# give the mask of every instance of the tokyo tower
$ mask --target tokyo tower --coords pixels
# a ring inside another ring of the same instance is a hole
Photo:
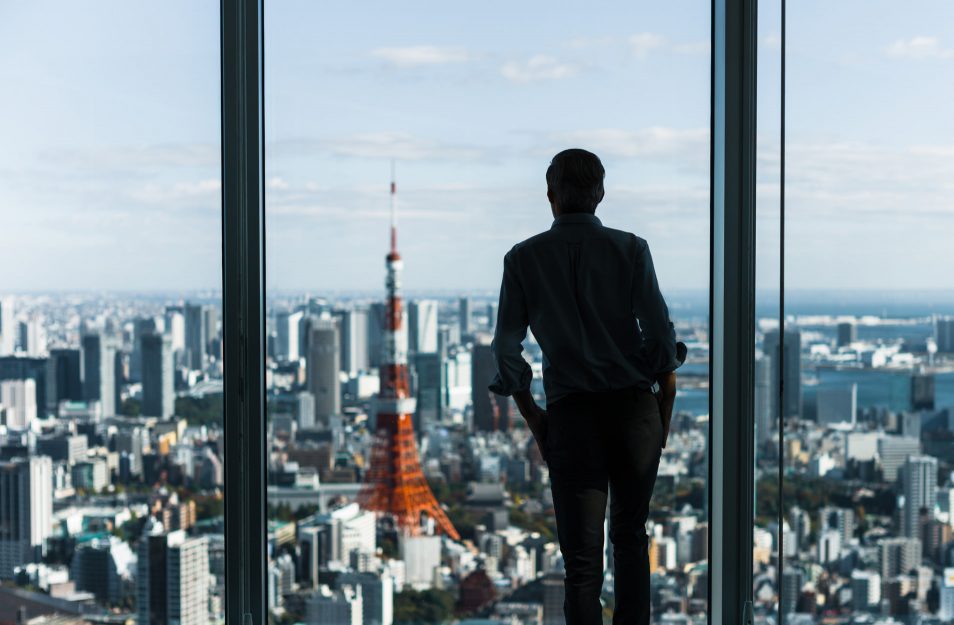
[[[402,301],[400,295],[400,275],[403,268],[403,262],[397,250],[396,229],[394,166],[392,161],[392,179],[390,187],[390,251],[386,257],[387,276],[386,281],[387,299],[381,370],[381,388],[375,402],[376,430],[369,461],[370,465],[365,482],[356,499],[361,507],[392,516],[398,526],[411,535],[422,535],[422,515],[430,516],[438,530],[458,541],[460,536],[435,498],[421,470],[411,417],[415,410],[415,400],[410,395],[407,364],[408,333],[402,322]]]

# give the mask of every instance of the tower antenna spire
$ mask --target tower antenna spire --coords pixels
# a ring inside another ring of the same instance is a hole
[[[395,161],[392,157],[391,162],[390,202],[390,225],[391,247],[391,252],[393,253],[397,251],[397,245],[396,241],[397,231],[395,197],[396,192],[395,171]]]

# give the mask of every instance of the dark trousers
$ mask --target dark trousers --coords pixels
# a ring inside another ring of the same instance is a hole
[[[547,405],[548,426],[544,442],[545,456],[549,468],[559,543],[566,567],[564,609],[567,625],[602,625],[600,595],[604,573],[603,564],[604,526],[608,493],[610,501],[610,537],[614,555],[615,603],[613,625],[647,625],[650,621],[650,584],[647,534],[645,526],[661,453],[662,424],[656,398],[650,391],[633,388],[616,391],[572,394]]]

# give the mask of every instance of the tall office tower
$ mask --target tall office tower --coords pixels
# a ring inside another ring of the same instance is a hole
[[[446,356],[450,350],[450,346],[454,344],[452,340],[452,331],[451,326],[444,324],[440,324],[438,328],[438,353]]]
[[[491,332],[495,329],[497,316],[498,312],[498,303],[494,302],[490,302],[487,306],[488,327]]]
[[[438,302],[434,300],[416,300],[410,302],[408,311],[409,327],[409,352],[414,353],[430,353],[438,351]]]
[[[142,472],[142,459],[144,454],[149,448],[149,438],[148,429],[141,427],[133,427],[117,431],[115,442],[116,450],[120,454],[125,453],[129,459],[129,471],[132,476],[139,476]]]
[[[415,410],[415,401],[410,395],[407,355],[407,334],[400,291],[403,262],[397,248],[397,233],[394,201],[395,185],[392,177],[391,188],[391,209],[390,250],[386,257],[386,270],[387,309],[381,372],[381,389],[374,401],[374,438],[366,480],[357,497],[358,503],[365,509],[390,515],[405,535],[418,536],[423,533],[422,516],[428,517],[429,524],[457,541],[461,538],[444,511],[437,502],[422,472],[411,418]]]
[[[299,429],[306,428],[313,428],[315,424],[315,398],[313,394],[309,392],[298,392],[295,396],[295,416]]]
[[[340,311],[336,314],[339,322],[341,341],[341,364],[342,370],[352,375],[368,369],[369,365],[369,310],[364,308],[354,308]]]
[[[772,395],[775,388],[774,381],[771,376],[771,366],[768,358],[761,355],[755,358],[754,377],[754,403],[756,431],[756,440],[758,444],[763,444],[771,439],[772,432],[778,430],[777,415],[772,412],[773,404]]]
[[[949,353],[954,353],[954,317],[935,317],[934,337],[937,345],[938,352]]]
[[[318,590],[309,597],[306,603],[306,622],[310,625],[362,625],[362,617],[363,611],[361,586],[342,585],[338,590],[332,590],[329,586],[322,584]]]
[[[931,456],[909,456],[902,467],[902,493],[904,497],[904,505],[901,521],[901,535],[910,538],[921,538],[919,519],[922,510],[926,509],[928,513],[933,514],[937,498],[938,464],[937,459]]]
[[[940,604],[938,614],[938,618],[942,621],[946,622],[954,620],[954,568],[948,567],[944,569],[941,579],[940,596]]]
[[[857,325],[853,322],[842,322],[837,324],[837,346],[840,347],[848,346],[852,343],[857,341]]]
[[[487,388],[497,372],[491,347],[492,338],[489,334],[481,333],[475,336],[472,354],[472,378],[471,382],[473,411],[473,424],[475,429],[481,431],[509,431],[511,425],[510,402],[508,397],[500,396],[493,393]]]
[[[460,332],[462,336],[469,334],[472,330],[471,321],[472,317],[471,302],[469,298],[465,296],[459,298],[459,305],[458,316]]]
[[[420,352],[413,357],[414,367],[417,377],[417,387],[416,418],[415,422],[416,430],[422,431],[424,424],[442,421],[443,416],[442,393],[444,386],[445,371],[444,373],[443,359],[438,352]]]
[[[37,419],[36,388],[35,380],[30,379],[10,380],[0,381],[0,404],[5,410],[5,423],[9,429],[24,430],[28,429],[33,420]]]
[[[276,314],[276,342],[275,346],[276,358],[281,361],[297,361],[300,356],[299,349],[301,342],[299,338],[299,329],[304,313],[300,311],[283,311]]]
[[[802,417],[801,372],[801,336],[799,330],[786,330],[784,334],[783,347],[784,355],[780,354],[778,330],[770,330],[764,335],[763,351],[770,358],[772,380],[778,380],[780,366],[784,375],[782,406],[778,405],[778,394],[773,392],[773,412],[777,415],[778,408],[782,408],[784,417]]]
[[[918,438],[904,436],[884,435],[877,440],[877,454],[882,470],[882,479],[887,482],[894,482],[898,479],[899,470],[904,464],[909,456],[919,455],[921,451],[921,444]]]
[[[135,556],[127,543],[114,536],[103,538],[97,538],[78,545],[70,563],[70,578],[75,582],[76,590],[90,592],[94,594],[98,602],[105,604],[118,604],[124,599],[126,586],[135,575]]]
[[[165,332],[169,335],[174,353],[175,352],[185,351],[186,347],[185,318],[182,308],[177,306],[169,306],[165,308],[164,319]]]
[[[206,364],[207,348],[209,340],[206,310],[205,306],[197,304],[186,303],[184,307],[185,327],[185,345],[187,366],[195,370],[203,370]]]
[[[35,383],[36,393],[36,403],[38,414],[47,414],[49,361],[47,358],[35,358],[16,356],[0,356],[0,381],[32,379]]]
[[[12,297],[8,296],[4,297],[0,297],[0,356],[11,355],[15,352],[17,333],[17,329],[14,316],[14,301]]]
[[[384,340],[387,310],[387,306],[385,302],[372,302],[369,307],[368,328],[368,353],[369,365],[372,367],[380,367],[382,362],[382,358],[384,347]],[[406,310],[401,312],[406,315]]]
[[[139,543],[137,567],[137,625],[207,625],[209,621],[208,597],[209,579],[208,538],[204,536],[189,538],[183,530],[166,533],[160,522],[150,519],[147,523]]]
[[[53,403],[57,404],[61,401],[79,401],[83,399],[83,388],[81,374],[81,353],[80,349],[64,348],[55,348],[50,351],[49,362],[49,374],[51,398]]]
[[[39,357],[47,355],[47,335],[44,320],[39,317],[33,317],[19,323],[19,340],[20,350],[28,356]]]
[[[298,580],[300,587],[313,589],[317,588],[319,580],[319,571],[322,565],[327,563],[329,547],[329,528],[325,526],[304,525],[297,528],[298,564]]]
[[[330,417],[341,413],[340,354],[340,337],[338,322],[332,319],[316,319],[312,322],[309,332],[308,349],[306,366],[307,374],[307,389],[314,397],[316,423],[328,426]]]
[[[878,548],[880,572],[881,578],[885,580],[904,574],[921,565],[922,559],[922,545],[920,539],[905,537],[892,537],[878,540]]]
[[[141,411],[144,416],[153,416],[162,418],[171,417],[175,411],[174,366],[171,340],[165,334],[145,334],[140,337],[140,344],[142,375],[142,402]]]
[[[780,609],[783,614],[790,614],[796,612],[799,597],[806,582],[806,576],[803,570],[792,567],[786,567],[782,575],[780,598]]]
[[[842,547],[846,546],[853,540],[855,527],[854,516],[854,510],[846,508],[839,508],[832,506],[825,506],[819,509],[819,531],[833,530],[838,532]]]
[[[341,572],[336,579],[336,584],[340,586],[345,585],[360,586],[362,594],[363,612],[363,625],[392,625],[394,618],[393,604],[394,580],[390,574],[386,573],[381,574],[370,572]]]
[[[88,401],[100,401],[103,417],[111,417],[116,415],[116,398],[115,357],[117,346],[115,339],[104,332],[97,332],[84,335],[82,339],[84,384],[84,399]]]
[[[816,407],[817,423],[821,426],[825,426],[840,423],[854,425],[856,421],[857,409],[857,384],[853,383],[849,386],[834,388],[818,388],[816,395]]]
[[[0,579],[12,579],[15,566],[42,561],[45,540],[51,534],[52,519],[52,498],[53,472],[51,458],[44,456],[31,456],[0,463]]]
[[[130,357],[130,380],[136,382],[142,382],[142,361],[141,340],[143,336],[162,333],[164,330],[164,323],[161,318],[153,317],[136,318],[133,322],[133,328],[132,351]]]
[[[933,374],[921,373],[916,373],[911,376],[910,388],[911,402],[911,410],[935,410],[935,378]]]
[[[213,305],[208,305],[203,307],[203,316],[204,332],[206,340],[206,347],[207,353],[212,353],[212,345],[216,343],[219,337],[219,313],[217,307]]]
[[[865,570],[854,570],[851,576],[852,602],[852,607],[858,611],[866,611],[878,607],[881,601],[881,577],[877,572]]]

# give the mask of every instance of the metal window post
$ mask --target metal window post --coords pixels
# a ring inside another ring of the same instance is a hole
[[[225,604],[226,622],[244,625],[264,625],[266,588],[265,518],[264,319],[264,240],[262,71],[262,0],[221,0],[221,59],[223,307],[224,360],[225,527],[226,589]]]
[[[754,419],[755,251],[756,80],[757,0],[712,0],[711,181],[710,338],[710,510],[710,622],[714,625],[748,625],[752,618],[753,579]]]

